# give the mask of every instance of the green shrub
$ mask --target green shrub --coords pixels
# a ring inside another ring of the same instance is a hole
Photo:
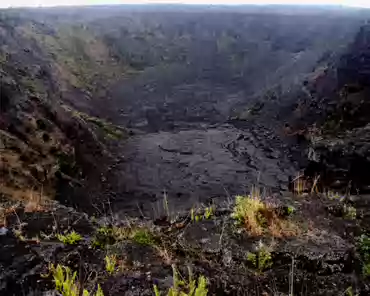
[[[82,240],[82,236],[76,232],[74,231],[73,231],[69,233],[64,235],[62,234],[57,234],[57,236],[58,240],[62,242],[67,245],[73,245],[77,243]]]
[[[133,232],[131,239],[135,242],[139,244],[144,245],[150,246],[151,245],[155,245],[155,239],[153,235],[149,230],[145,229],[138,229]]]
[[[172,266],[173,270],[173,285],[168,291],[165,295],[170,296],[207,296],[208,292],[207,285],[207,280],[203,275],[199,276],[198,280],[193,279],[193,275],[189,267],[189,278],[187,282],[181,279],[182,278],[175,266]],[[154,290],[155,296],[160,296],[162,295],[157,286],[154,284]]]
[[[95,236],[92,242],[92,246],[98,248],[104,248],[108,245],[111,245],[118,241],[124,240],[129,238],[132,231],[130,228],[122,227],[108,227],[104,226],[102,227],[101,227],[96,231]]]
[[[243,227],[251,234],[255,236],[260,236],[267,232],[268,233],[275,237],[287,237],[296,236],[300,231],[297,224],[279,215],[276,206],[262,200],[260,192],[258,190],[254,189],[250,195],[246,196],[236,196],[235,205],[231,216],[236,220],[236,224]],[[293,211],[292,207],[289,211]]]
[[[105,227],[101,227],[96,231],[94,239],[92,241],[92,246],[96,248],[105,248],[105,246],[110,244],[114,244],[116,240],[112,228]]]
[[[264,230],[263,223],[264,225],[263,217],[261,214],[266,208],[265,202],[264,204],[259,197],[245,196],[236,196],[235,205],[233,210],[232,217],[236,220],[238,224],[243,225],[253,234],[257,235],[261,235]]]
[[[155,245],[155,236],[151,233],[149,229],[143,228],[121,227],[102,227],[98,229],[92,242],[92,246],[99,248],[104,248],[108,245],[116,244],[116,242],[130,239],[141,245]]]
[[[257,270],[258,272],[262,272],[268,269],[272,266],[272,258],[270,250],[265,246],[261,243],[256,253],[251,253],[250,251],[247,255],[247,261],[251,263]]]
[[[353,220],[356,219],[357,213],[356,208],[352,207],[354,206],[344,205],[343,209],[344,211],[344,216],[345,218]]]

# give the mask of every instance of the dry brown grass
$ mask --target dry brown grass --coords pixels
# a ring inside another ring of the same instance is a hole
[[[279,216],[274,205],[263,201],[259,192],[258,194],[245,196],[236,196],[236,203],[232,215],[251,235],[258,236],[268,233],[275,237],[289,237],[297,235],[299,232],[299,228],[294,222]]]
[[[271,221],[271,223],[268,227],[270,234],[274,237],[279,238],[288,237],[292,237],[296,236],[300,234],[300,229],[297,224],[296,224],[292,221],[287,220],[279,218],[280,217],[274,217],[276,218]]]
[[[6,227],[7,225],[6,216],[6,212],[4,208],[2,207],[0,207],[0,228],[2,227]]]
[[[174,257],[173,253],[166,247],[164,246],[155,246],[156,250],[157,250],[159,255],[164,261],[166,265],[171,265],[173,263]]]
[[[297,175],[295,179],[293,181],[294,189],[294,193],[298,195],[300,195],[304,193],[307,187],[306,181],[303,177],[303,175]]]
[[[34,212],[39,212],[46,211],[47,209],[45,202],[48,198],[43,195],[42,190],[39,192],[37,192],[33,191],[29,192],[29,196],[28,200],[25,201],[24,208],[25,212],[29,212],[27,213]]]

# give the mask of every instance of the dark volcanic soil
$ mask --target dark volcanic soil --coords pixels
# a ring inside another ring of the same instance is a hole
[[[288,176],[294,175],[296,171],[284,151],[284,147],[271,132],[260,127],[253,127],[249,130],[240,130],[228,124],[213,126],[203,124],[194,129],[187,129],[170,132],[162,132],[137,135],[129,139],[122,149],[124,160],[117,169],[121,172],[121,180],[124,185],[123,192],[135,194],[135,200],[138,204],[163,198],[165,192],[168,197],[170,206],[179,209],[188,208],[199,202],[206,202],[214,198],[223,199],[248,192],[253,185],[257,185],[267,190],[276,193],[287,190]],[[118,208],[125,207],[126,203],[131,203],[132,199],[118,198]]]

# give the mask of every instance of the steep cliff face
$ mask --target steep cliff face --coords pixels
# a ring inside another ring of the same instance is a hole
[[[3,197],[21,199],[57,198],[85,204],[83,196],[91,196],[104,191],[100,186],[102,180],[112,183],[112,177],[103,176],[111,163],[106,145],[125,135],[125,131],[104,120],[151,132],[186,128],[191,125],[198,128],[204,123],[221,123],[227,121],[231,112],[271,89],[289,90],[297,85],[322,57],[329,56],[345,47],[364,18],[362,13],[331,10],[294,11],[274,10],[203,8],[133,8],[92,7],[75,9],[4,10],[0,12],[1,136],[1,180]]]
[[[73,43],[69,44],[68,34],[63,38],[57,34],[62,34],[49,25],[1,10],[0,19],[0,71],[1,83],[0,87],[1,103],[0,125],[1,141],[1,195],[5,198],[30,201],[37,203],[44,199],[56,198],[66,203],[83,205],[88,197],[94,191],[92,185],[100,183],[100,175],[104,170],[104,163],[108,163],[106,149],[98,138],[97,126],[91,118],[67,105],[73,100],[75,106],[86,106],[91,94],[90,88],[95,88],[93,80],[81,83],[86,78],[83,73],[92,73],[88,66],[96,65],[97,61],[86,57],[90,64],[86,65],[79,55],[71,53],[74,49]],[[101,159],[101,166],[96,164],[96,158]],[[95,43],[88,48],[93,51]],[[83,43],[89,37],[84,38],[79,42]],[[89,105],[85,110],[94,107]],[[76,70],[73,66],[81,66]],[[95,81],[102,81],[100,77]]]
[[[336,175],[345,182],[355,191],[359,192],[370,192],[370,182],[368,175],[370,164],[370,57],[370,26],[368,25],[361,28],[349,50],[341,59],[337,70],[338,84],[338,91],[336,104],[330,112],[324,124],[324,132],[329,135],[324,137],[324,143],[317,144],[320,149],[326,148],[321,153],[328,166],[334,168]]]
[[[306,84],[306,88],[312,96],[311,102],[320,105],[324,116],[322,118],[328,130],[337,131],[359,127],[366,125],[370,120],[368,115],[369,107],[370,63],[369,36],[369,24],[361,28],[351,44],[346,51],[340,58],[327,68],[323,69],[314,77],[308,80]]]
[[[354,192],[368,192],[370,183],[368,176],[370,156],[369,134],[370,110],[370,25],[363,25],[345,52],[332,60],[326,65],[317,68],[304,82],[300,91],[294,94],[299,99],[284,110],[288,120],[294,130],[301,130],[312,143],[313,148],[317,154],[316,159],[320,164],[316,168],[326,186],[333,187],[343,190],[350,190]]]

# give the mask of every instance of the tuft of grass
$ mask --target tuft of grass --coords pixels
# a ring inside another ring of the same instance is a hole
[[[190,213],[190,215],[191,221],[195,221],[196,214],[196,210],[193,208],[191,208]]]
[[[357,216],[357,212],[355,207],[348,205],[344,205],[343,209],[344,211],[344,217],[348,219],[355,220]]]
[[[202,210],[198,208],[192,208],[191,207],[190,214],[191,221],[196,222],[198,222],[202,220],[207,220],[211,219],[214,214],[215,209],[214,208],[213,206],[209,206],[211,207],[206,207],[205,206],[204,211],[200,211]],[[204,212],[202,213],[198,213],[200,212]]]
[[[110,227],[105,226],[101,227],[96,231],[95,236],[92,242],[92,246],[96,248],[100,248],[104,249],[106,245],[111,245],[118,241],[121,241],[129,238],[131,233],[131,228],[127,227],[115,227],[117,226]]]
[[[115,272],[117,263],[117,257],[114,255],[107,255],[105,258],[105,267],[107,272],[111,275]]]
[[[261,213],[266,209],[266,206],[259,198],[255,198],[251,196],[236,196],[235,206],[233,211],[232,216],[240,225],[244,225],[246,229],[250,232],[255,235],[261,235],[263,232],[263,225],[264,221],[263,217]]]
[[[268,269],[272,266],[272,260],[271,251],[264,244],[260,243],[259,248],[258,246],[257,252],[253,253],[249,252],[248,254],[247,252],[247,261],[253,265],[257,270],[260,273]]]
[[[214,211],[213,207],[207,207],[206,209],[205,207],[204,218],[208,220],[213,216],[214,212]]]
[[[190,217],[192,222],[199,222],[201,220],[202,216],[198,213],[199,209],[197,208],[191,208],[190,213]]]
[[[166,294],[161,294],[161,293],[155,284],[153,288],[155,296],[167,295],[168,296],[207,296],[208,294],[207,283],[208,285],[208,280],[202,275],[196,280],[194,279],[190,267],[188,270],[189,276],[188,281],[184,280],[174,265],[172,266],[173,272],[173,284]]]
[[[164,245],[160,246],[157,246],[155,247],[158,252],[159,256],[164,260],[165,264],[170,265],[173,260],[173,254],[171,250]]]
[[[276,237],[292,236],[297,234],[298,230],[296,226],[292,222],[279,217],[272,205],[266,203],[261,200],[260,194],[254,194],[256,195],[242,196],[237,196],[236,199],[233,211],[232,216],[237,222],[237,224],[242,225],[252,235],[258,236],[268,232]]]
[[[76,232],[74,231],[73,231],[69,233],[64,235],[62,234],[57,234],[57,239],[67,245],[72,245],[76,244],[82,240],[82,236]]]
[[[102,289],[100,285],[98,285],[97,291],[95,296],[104,296],[103,290]]]
[[[84,289],[81,291],[82,288],[79,286],[79,282],[77,279],[77,272],[73,272],[70,268],[59,264],[55,267],[52,263],[49,268],[52,275],[55,286],[56,291],[63,296],[79,296],[81,295],[86,296],[95,295]],[[104,296],[103,292],[99,284],[95,296]]]
[[[169,207],[168,198],[166,192],[164,193],[163,202],[163,208],[166,214],[166,216],[170,221],[171,219],[171,217]]]
[[[131,237],[132,240],[137,243],[141,245],[150,246],[155,245],[156,243],[155,239],[152,233],[147,229],[146,229],[142,228],[144,229],[139,229],[135,230]]]
[[[34,212],[42,212],[46,210],[46,208],[43,204],[44,199],[45,197],[41,195],[43,194],[36,195],[31,192],[30,195],[29,199],[25,205],[24,208],[25,212],[31,213]]]
[[[112,245],[119,241],[129,240],[130,239],[135,242],[142,245],[155,245],[156,241],[154,236],[149,229],[145,228],[123,227],[105,227],[105,226],[98,229],[92,242],[92,246],[96,248],[104,248],[108,245]]]
[[[298,195],[302,195],[304,192],[306,188],[306,181],[301,177],[303,176],[297,175],[293,182],[294,188],[294,192]]]

